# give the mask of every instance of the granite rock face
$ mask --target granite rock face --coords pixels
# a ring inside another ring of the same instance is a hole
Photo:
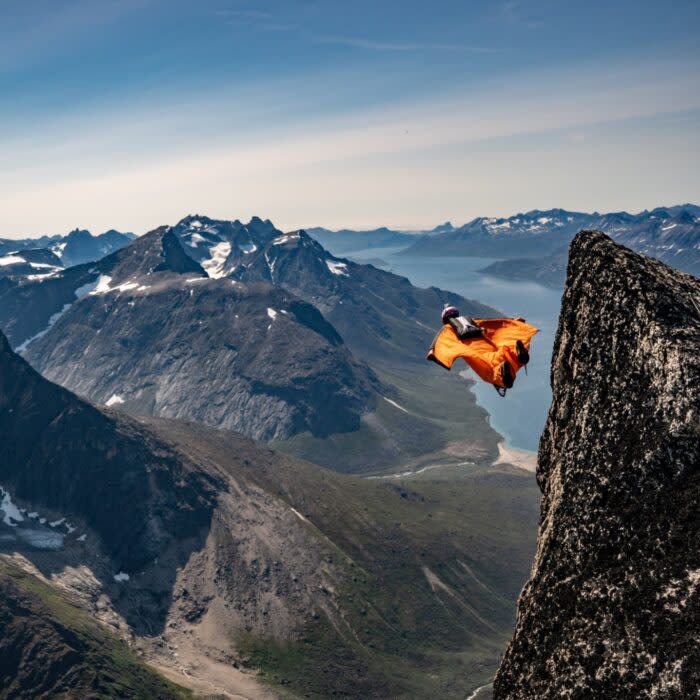
[[[537,698],[697,698],[700,686],[700,281],[620,246],[601,233],[584,230],[571,244],[567,281],[552,362],[553,402],[540,444],[537,477],[543,495],[537,551],[531,575],[519,599],[516,632],[495,679],[494,696],[497,700]]]

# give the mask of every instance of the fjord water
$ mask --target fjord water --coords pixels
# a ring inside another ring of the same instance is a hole
[[[517,377],[515,386],[504,398],[500,398],[493,387],[478,381],[472,386],[478,401],[489,413],[493,427],[505,437],[508,446],[520,449],[536,451],[551,399],[549,368],[562,291],[527,282],[509,282],[482,274],[478,271],[490,264],[494,259],[469,257],[415,257],[398,255],[402,248],[374,248],[355,252],[345,255],[360,262],[379,260],[387,262],[386,269],[406,277],[415,285],[422,287],[437,286],[494,307],[507,316],[521,316],[541,330],[532,341],[528,375],[522,370]],[[440,309],[436,309],[435,317],[436,332],[440,325]],[[452,371],[456,374],[467,367],[456,364]],[[470,370],[468,376],[475,377]]]

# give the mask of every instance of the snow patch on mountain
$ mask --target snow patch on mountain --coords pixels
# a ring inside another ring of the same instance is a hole
[[[294,234],[285,234],[276,238],[272,241],[272,245],[282,245],[294,240],[299,240],[300,237],[298,233]]]
[[[64,534],[41,527],[32,526],[28,521],[38,521],[38,525],[47,525],[47,518],[39,518],[39,512],[28,512],[24,509],[18,508],[13,502],[9,492],[0,485],[0,511],[3,523],[8,526],[14,528],[17,538],[37,549],[54,551],[62,549],[65,538]],[[72,534],[77,528],[67,522],[65,517],[48,524],[52,527],[57,527],[65,523],[68,534]],[[87,537],[83,535],[78,541],[83,541]]]
[[[55,268],[48,272],[26,275],[24,279],[31,280],[41,280],[53,277],[57,275],[63,268]]]
[[[290,509],[294,515],[302,521],[309,523],[307,522],[309,522],[307,518],[301,513],[296,509],[292,506]]]
[[[10,527],[16,527],[18,523],[23,521],[24,519],[20,511],[11,499],[10,493],[0,486],[0,509],[3,515],[3,522]]]
[[[95,295],[135,290],[142,291],[148,289],[149,286],[140,284],[139,282],[132,281],[128,281],[113,287],[110,286],[112,279],[109,275],[101,275],[95,280],[86,284],[75,290],[75,296],[79,299],[88,295]]]
[[[63,306],[62,309],[55,313],[49,318],[47,327],[40,331],[36,334],[23,342],[22,344],[17,347],[17,352],[23,352],[28,346],[32,342],[44,336],[59,319],[72,305],[72,303],[68,303]]]
[[[335,275],[344,276],[349,276],[346,263],[339,262],[330,260],[325,260],[326,264],[331,273]]]
[[[270,258],[267,252],[265,252],[264,255],[265,260],[268,266],[269,271],[271,280],[274,280],[274,269],[276,261],[276,259],[270,259]]]
[[[11,254],[0,258],[0,266],[5,266],[14,264],[19,263],[24,263],[27,261],[22,257],[15,255]]]
[[[110,291],[110,285],[112,278],[107,275],[100,275],[96,282],[95,287],[88,293],[93,294],[101,294]]]
[[[40,550],[57,551],[63,548],[65,537],[61,533],[53,532],[49,530],[39,529],[22,528],[17,530],[17,536],[26,543],[35,548]]]
[[[231,250],[231,243],[223,241],[211,247],[210,252],[211,256],[209,260],[203,261],[201,264],[203,268],[212,279],[220,278],[224,276],[224,267],[226,260],[230,254]]]
[[[119,405],[124,403],[124,400],[120,395],[114,394],[106,401],[105,406],[110,407],[114,405]]]
[[[185,242],[191,247],[197,247],[201,243],[205,243],[205,238],[198,233],[192,233],[189,237],[189,241]]]
[[[251,254],[257,251],[257,245],[252,242],[246,242],[248,243],[243,243],[238,246],[241,251],[245,254]]]
[[[391,405],[398,409],[407,414],[409,414],[409,411],[400,405],[396,402],[384,396],[382,398],[386,401]]]

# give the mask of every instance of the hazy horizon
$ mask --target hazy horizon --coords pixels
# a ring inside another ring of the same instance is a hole
[[[112,228],[139,233],[179,220],[186,211],[242,220],[257,214],[288,230],[304,227],[426,229],[448,220],[458,225],[480,215],[505,216],[535,208],[587,211],[634,211],[697,200],[700,189],[700,50],[696,35],[700,4],[688,1],[675,3],[672,12],[659,2],[485,2],[392,3],[362,0],[351,7],[341,2],[208,0],[195,4],[184,0],[69,0],[60,6],[47,0],[12,0],[4,5],[0,34],[0,75],[3,127],[0,139],[0,238],[62,233],[79,226],[97,233]]]
[[[111,230],[116,230],[123,233],[132,233],[138,236],[146,234],[161,226],[177,224],[188,216],[203,217],[218,220],[233,221],[237,219],[244,223],[249,222],[251,218],[256,216],[264,220],[270,218],[256,212],[249,217],[225,216],[218,216],[203,212],[192,212],[176,217],[173,221],[162,222],[154,227],[142,231],[122,229],[117,229],[112,226],[103,229],[95,230],[82,226],[73,226],[63,231],[55,231],[24,235],[17,233],[13,235],[0,234],[0,238],[11,239],[17,239],[32,238],[44,236],[63,236],[75,230],[87,230],[93,235],[101,234]],[[433,229],[441,225],[450,224],[457,228],[468,223],[478,217],[473,217],[465,221],[453,221],[445,220],[423,227],[414,227],[381,223],[355,227],[341,226],[331,227],[325,226],[321,223],[298,227],[304,229],[324,228],[335,231],[349,230],[358,231],[370,231],[384,228],[401,232],[419,234]],[[533,211],[546,211],[539,207],[531,207],[521,211],[515,211],[497,216],[487,213],[479,215],[488,218],[507,218],[527,213]],[[623,212],[634,215],[642,213],[645,209],[632,211],[618,209],[609,211],[597,210],[586,211],[570,209],[568,211],[590,214],[603,214]],[[664,203],[646,207],[649,211],[661,208],[670,208],[680,206],[700,206],[694,202],[677,202],[675,203]],[[285,227],[270,219],[274,226],[283,231],[297,230]]]

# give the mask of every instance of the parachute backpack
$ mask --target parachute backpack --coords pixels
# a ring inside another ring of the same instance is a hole
[[[529,362],[530,340],[540,330],[519,318],[495,318],[475,319],[461,315],[455,306],[446,306],[441,315],[443,326],[434,339],[427,354],[427,359],[435,362],[449,371],[456,359],[461,357],[482,380],[493,385],[501,396],[505,396],[508,389],[512,388],[517,372]]]

